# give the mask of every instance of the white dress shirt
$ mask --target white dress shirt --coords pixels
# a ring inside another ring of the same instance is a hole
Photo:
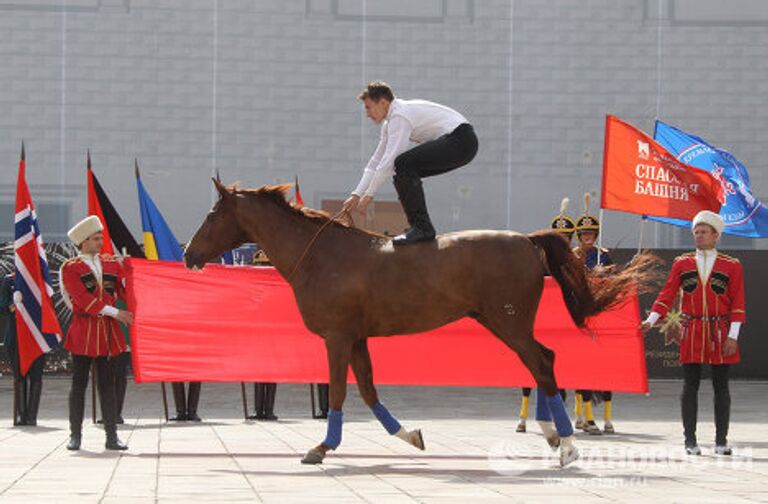
[[[696,249],[696,260],[697,268],[700,280],[705,286],[712,271],[717,255],[717,251],[715,248],[707,250]],[[741,322],[734,321],[730,324],[728,337],[735,340],[738,340]],[[652,327],[659,319],[661,315],[657,312],[651,312],[646,320]]]
[[[390,104],[388,113],[382,124],[379,144],[364,169],[363,175],[357,187],[352,193],[358,196],[373,196],[385,180],[394,174],[394,161],[397,156],[407,150],[410,141],[419,144],[436,139],[455,130],[460,125],[468,122],[464,116],[451,108],[425,100],[411,100],[395,99]]]

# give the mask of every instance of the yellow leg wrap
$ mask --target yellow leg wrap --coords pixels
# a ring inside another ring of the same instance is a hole
[[[604,420],[609,423],[612,419],[612,404],[610,400],[606,400],[604,403]]]
[[[523,419],[527,419],[528,417],[529,397],[523,396],[522,399],[522,403],[520,413],[520,418]]]
[[[591,401],[584,401],[583,405],[585,418],[587,422],[594,421],[594,419],[592,405]]]
[[[583,403],[583,399],[581,394],[577,393],[576,392],[575,397],[574,412],[576,417],[578,418],[582,417],[583,413],[582,405]]]

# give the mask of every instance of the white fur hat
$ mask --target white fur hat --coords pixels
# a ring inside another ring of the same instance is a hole
[[[703,210],[698,213],[693,219],[691,229],[693,229],[699,224],[708,224],[716,230],[718,234],[722,234],[722,232],[725,226],[724,222],[720,215],[708,210]]]
[[[98,232],[103,231],[103,226],[98,216],[94,215],[91,215],[82,220],[72,227],[68,232],[68,236],[73,243],[78,246],[89,237]]]

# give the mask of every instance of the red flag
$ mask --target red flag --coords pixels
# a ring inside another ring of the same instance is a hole
[[[295,195],[294,199],[298,206],[302,207],[304,206],[304,202],[302,197],[300,191],[298,180],[298,176],[296,174],[295,176]]]
[[[53,305],[51,297],[53,293],[47,259],[44,249],[34,205],[25,178],[25,158],[23,144],[17,183],[14,250],[15,254],[15,285],[14,300],[19,357],[21,372],[24,376],[33,362],[41,355],[49,351],[60,343],[62,332]]]
[[[701,210],[708,210],[718,213],[724,201],[724,194],[720,183],[707,172],[681,162],[648,135],[631,125],[609,114],[606,118],[601,208],[640,214],[690,220]]]
[[[96,192],[91,163],[90,153],[88,150],[87,157],[87,195],[88,215],[95,215],[99,217],[103,227],[103,244],[100,253],[114,255],[114,250],[110,233]]]
[[[137,382],[166,381],[198,381],[323,383],[329,379],[324,341],[304,326],[291,286],[273,268],[232,266],[209,264],[200,272],[193,272],[177,262],[151,261],[131,258],[127,260],[129,309],[135,314],[135,322],[131,327],[134,373]],[[647,392],[647,378],[637,296],[631,296],[624,305],[590,319],[589,326],[594,338],[575,327],[563,301],[561,290],[554,280],[546,278],[534,331],[537,340],[557,352],[554,369],[561,388],[598,389],[609,385],[613,391]],[[474,320],[466,318],[430,332],[400,337],[369,339],[377,384],[484,386],[535,386],[534,381],[515,353]]]

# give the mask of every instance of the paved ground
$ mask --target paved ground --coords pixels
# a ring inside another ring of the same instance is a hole
[[[734,383],[731,436],[735,457],[714,457],[711,386],[701,387],[699,436],[705,455],[691,458],[682,454],[678,399],[680,382],[653,382],[651,397],[619,393],[613,404],[617,434],[598,437],[581,434],[577,438],[583,459],[561,470],[531,421],[529,434],[514,433],[520,391],[495,388],[380,387],[381,398],[408,428],[422,427],[428,449],[422,453],[385,433],[350,387],[342,447],[320,466],[300,465],[301,455],[324,437],[325,423],[310,417],[308,386],[279,385],[276,410],[279,422],[243,421],[239,384],[204,384],[200,412],[205,421],[200,424],[167,424],[163,418],[158,384],[129,386],[125,424],[119,433],[131,448],[120,455],[103,451],[103,431],[88,422],[84,429],[84,449],[74,454],[64,449],[68,433],[66,401],[69,385],[67,378],[46,379],[38,428],[11,427],[11,379],[3,376],[0,380],[0,502],[239,502],[522,502],[722,502],[768,502],[768,412],[766,383]]]

